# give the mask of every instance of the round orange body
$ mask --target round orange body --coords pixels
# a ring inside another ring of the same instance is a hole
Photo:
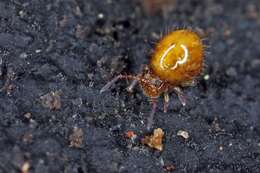
[[[151,58],[150,67],[153,73],[157,76],[163,81],[167,81],[169,83],[173,85],[180,85],[191,82],[194,78],[200,74],[203,69],[204,47],[201,39],[198,34],[190,30],[178,30],[169,33],[160,40],[157,44],[154,53]]]

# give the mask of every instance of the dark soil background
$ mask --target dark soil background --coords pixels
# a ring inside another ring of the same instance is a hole
[[[256,0],[194,0],[184,1],[180,0],[149,2],[122,0],[0,0],[0,7],[0,172],[13,173],[17,172],[54,173],[60,172],[73,173],[101,173],[105,172],[140,173],[157,173],[165,171],[164,166],[169,165],[176,167],[172,172],[203,172],[208,173],[247,172],[260,173],[260,11],[260,1]],[[165,132],[163,152],[159,152],[141,144],[140,139],[147,134],[146,123],[151,107],[148,100],[138,88],[131,94],[126,92],[127,82],[120,82],[110,91],[99,95],[99,89],[114,76],[120,73],[138,73],[141,64],[148,63],[154,42],[158,40],[160,34],[171,29],[189,27],[207,34],[208,52],[205,57],[207,66],[196,87],[191,87],[184,90],[188,98],[187,107],[181,106],[175,94],[171,95],[171,101],[168,113],[162,113],[162,99],[155,117],[154,128],[162,128]],[[124,134],[131,129],[137,136],[136,140],[127,139]],[[186,140],[177,135],[178,130],[185,130],[191,136]]]

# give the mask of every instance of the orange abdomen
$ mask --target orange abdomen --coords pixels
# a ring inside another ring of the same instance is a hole
[[[203,44],[198,34],[189,30],[178,30],[170,33],[164,37],[157,43],[155,51],[151,59],[150,66],[154,74],[162,80],[166,81],[174,85],[179,85],[191,81],[200,74],[203,68],[204,49]]]

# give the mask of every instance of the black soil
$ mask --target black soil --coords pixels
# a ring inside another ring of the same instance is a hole
[[[164,172],[165,165],[175,166],[174,172],[203,172],[207,173],[238,172],[260,173],[260,2],[256,0],[241,0],[177,1],[172,9],[150,15],[144,11],[141,3],[137,1],[120,0],[0,0],[0,7],[0,172],[13,173],[17,172],[54,173],[60,172],[73,173],[101,173],[105,172],[140,173],[155,173]],[[207,35],[208,52],[206,56],[206,68],[197,85],[184,89],[188,99],[187,106],[182,107],[175,94],[172,94],[168,113],[163,113],[161,98],[155,118],[154,128],[162,128],[165,133],[163,151],[156,151],[140,143],[140,139],[147,134],[146,122],[151,107],[148,100],[137,87],[132,94],[126,92],[127,82],[118,82],[111,91],[99,94],[100,88],[114,76],[120,73],[138,73],[141,65],[148,63],[154,42],[158,40],[159,35],[165,31],[188,26]],[[134,131],[138,137],[134,141],[127,139],[124,134],[130,130]],[[190,137],[185,140],[176,134],[180,130],[188,131]]]

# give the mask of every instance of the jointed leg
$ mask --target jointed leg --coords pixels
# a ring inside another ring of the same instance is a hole
[[[180,87],[175,87],[173,88],[179,99],[182,105],[185,106],[187,101],[187,100],[183,92],[182,92]]]
[[[103,87],[101,88],[100,93],[102,93],[106,91],[115,83],[120,79],[130,80],[134,80],[132,84],[130,86],[131,88],[135,86],[138,81],[141,82],[148,83],[148,84],[150,83],[149,80],[147,80],[143,78],[139,77],[141,76],[125,75],[121,75],[121,74],[117,76],[110,81]]]
[[[138,82],[137,78],[136,80],[135,78],[127,88],[127,91],[132,93],[133,91],[134,86],[135,87]]]
[[[138,80],[136,81],[140,80],[139,77],[134,76],[130,75],[120,75],[122,74],[119,75],[114,78],[103,87],[102,88],[100,91],[100,93],[102,93],[106,91],[116,82],[120,79],[134,80]]]
[[[165,92],[164,95],[164,113],[167,113],[168,109],[169,101],[170,100],[168,92]]]
[[[127,91],[131,93],[133,92],[133,88],[135,87],[138,82],[138,79],[134,79],[131,83],[127,88]],[[147,68],[147,65],[146,67],[143,63],[140,67],[140,71],[139,69],[140,73],[136,76],[139,78],[141,78],[142,74],[143,73],[145,68]]]
[[[152,105],[152,109],[148,118],[147,126],[147,130],[150,130],[153,125],[153,121],[157,106],[157,100],[156,99],[152,99],[151,101]]]

